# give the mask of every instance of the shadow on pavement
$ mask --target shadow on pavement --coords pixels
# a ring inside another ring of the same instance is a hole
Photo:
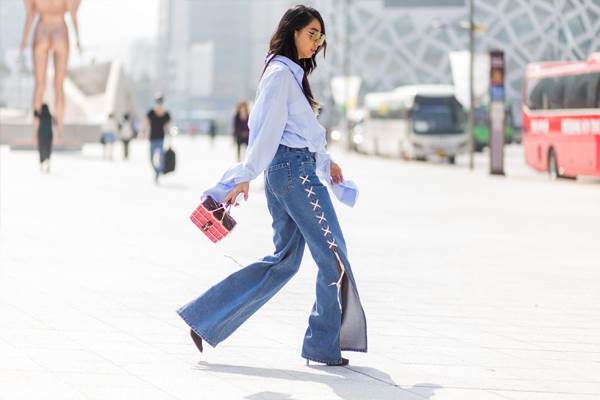
[[[307,382],[318,383],[329,386],[338,397],[345,400],[363,400],[367,398],[371,400],[385,400],[389,399],[404,400],[430,399],[441,386],[436,384],[426,383],[419,383],[409,387],[403,387],[395,383],[388,374],[378,369],[367,367],[344,367],[310,366],[306,369],[329,373],[327,374],[271,368],[264,368],[210,363],[201,361],[193,368],[197,370],[240,375],[252,377],[272,379],[279,379],[291,382]],[[302,400],[292,394],[269,391],[263,391],[246,396],[245,399],[254,400]]]

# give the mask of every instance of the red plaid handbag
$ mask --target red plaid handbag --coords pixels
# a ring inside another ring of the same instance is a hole
[[[231,216],[229,212],[231,205],[227,206],[217,203],[213,198],[209,196],[194,210],[190,217],[192,221],[211,241],[215,243],[225,237],[235,226],[236,222]]]

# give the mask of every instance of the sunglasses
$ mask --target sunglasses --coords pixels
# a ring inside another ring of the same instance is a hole
[[[318,46],[322,46],[324,43],[326,39],[326,38],[325,34],[315,30],[308,32],[308,34],[310,39],[318,44]]]

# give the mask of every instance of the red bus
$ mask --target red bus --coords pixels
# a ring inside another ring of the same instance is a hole
[[[522,91],[523,141],[526,162],[536,170],[548,172],[552,178],[563,177],[575,177],[579,175],[600,176],[600,53],[594,53],[585,61],[532,63],[527,65]]]

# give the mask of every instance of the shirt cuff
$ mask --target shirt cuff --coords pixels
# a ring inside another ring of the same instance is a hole
[[[219,181],[215,186],[208,189],[203,193],[202,198],[203,200],[210,195],[217,203],[222,203],[227,194],[239,183],[244,182],[248,182],[256,177],[251,170],[247,168],[244,164],[238,163],[225,172]]]
[[[337,199],[344,204],[352,207],[355,205],[358,198],[359,192],[357,185],[352,181],[346,180],[338,184],[332,185],[332,190]]]
[[[316,166],[317,174],[322,181],[327,183],[327,185],[339,201],[346,205],[353,207],[357,201],[359,192],[357,185],[352,181],[346,180],[338,184],[333,185],[331,181],[330,170],[331,172],[331,156],[326,152],[316,152]]]

